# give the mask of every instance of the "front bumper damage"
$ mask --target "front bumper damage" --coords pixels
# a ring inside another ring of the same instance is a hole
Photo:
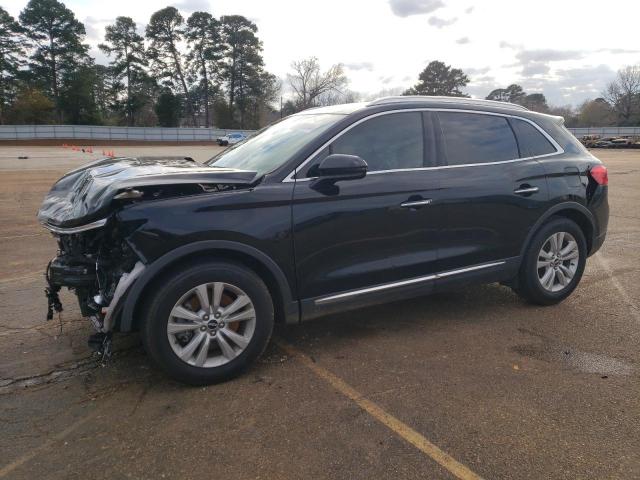
[[[106,229],[107,219],[82,226],[66,229],[44,224],[45,228],[49,229],[58,242],[58,255],[48,263],[46,274],[47,284],[46,292],[48,303],[47,320],[52,319],[54,310],[60,312],[63,308],[57,293],[63,288],[67,288],[76,294],[82,315],[89,318],[97,333],[89,337],[89,346],[98,351],[103,360],[107,360],[111,352],[111,336],[117,325],[117,318],[128,290],[145,270],[145,265],[140,261],[115,229]]]

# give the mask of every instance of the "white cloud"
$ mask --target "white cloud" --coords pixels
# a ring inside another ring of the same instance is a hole
[[[182,12],[188,14],[192,13],[196,11],[201,11],[210,12],[211,8],[210,2],[207,0],[182,0],[177,2],[172,5]]]
[[[400,17],[406,17],[414,15],[427,14],[432,12],[440,8],[444,7],[444,3],[440,0],[389,0],[389,3],[394,14]]]
[[[584,51],[568,50],[542,49],[536,50],[522,50],[516,54],[516,58],[523,63],[556,61],[580,59],[584,57]]]
[[[469,37],[465,37],[467,36],[457,39],[456,42],[458,44],[468,44],[470,41]]]
[[[372,63],[370,62],[353,62],[351,63],[344,63],[343,65],[345,69],[357,71],[362,70],[369,71],[373,71],[374,67]]]
[[[428,23],[433,26],[437,28],[442,28],[446,26],[449,26],[453,24],[457,21],[456,17],[448,19],[444,19],[436,16],[433,16],[429,18]]]

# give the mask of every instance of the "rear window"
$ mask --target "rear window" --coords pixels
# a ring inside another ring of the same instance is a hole
[[[459,165],[485,163],[519,159],[518,147],[514,134],[505,117],[493,115],[470,113],[448,112],[439,112],[438,116],[440,123],[445,150],[449,165]]]
[[[546,137],[533,125],[523,120],[512,118],[511,120],[513,128],[516,134],[520,148],[522,157],[530,157],[556,153],[556,149]]]

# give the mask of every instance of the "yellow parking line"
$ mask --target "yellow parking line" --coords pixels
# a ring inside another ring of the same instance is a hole
[[[356,390],[340,378],[316,363],[307,356],[290,345],[279,339],[274,339],[275,344],[290,355],[295,357],[304,365],[342,394],[350,399],[369,414],[392,431],[446,469],[461,480],[481,480],[481,477],[456,460],[409,426],[398,419],[370,400],[366,399]]]
[[[616,276],[607,259],[599,252],[599,253],[594,256],[609,278],[611,282],[629,308],[629,312],[637,322],[640,322],[640,309],[633,299]]]

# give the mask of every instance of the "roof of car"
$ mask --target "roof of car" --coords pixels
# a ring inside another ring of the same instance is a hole
[[[512,103],[463,97],[435,96],[392,96],[379,98],[367,103],[367,106],[377,106],[391,104],[422,103],[426,105],[433,105],[450,104],[460,106],[474,106],[511,109],[525,111],[528,109],[520,105]]]
[[[403,106],[454,108],[462,108],[466,107],[485,108],[514,111],[523,111],[530,112],[526,107],[512,103],[462,97],[432,96],[393,96],[380,98],[367,102],[361,102],[310,108],[298,113],[297,115],[314,114],[336,114],[347,115],[369,107],[380,107],[389,105],[398,107]]]

